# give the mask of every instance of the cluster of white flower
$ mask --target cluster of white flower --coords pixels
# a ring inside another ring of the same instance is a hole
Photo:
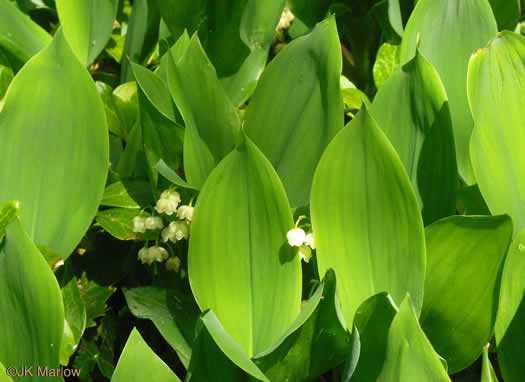
[[[177,211],[177,207],[181,200],[180,194],[174,190],[166,190],[162,192],[160,198],[156,204],[155,209],[159,214],[163,213],[170,216]]]
[[[315,249],[314,239],[312,233],[306,234],[304,230],[300,228],[296,227],[287,233],[287,239],[290,246],[295,247],[299,247],[299,254],[301,259],[306,262],[310,261],[312,254],[312,249]]]
[[[147,264],[149,265],[156,261],[157,262],[161,262],[165,261],[168,257],[168,253],[166,249],[162,247],[156,246],[147,248],[145,247],[139,250],[138,254],[138,258],[143,264]]]
[[[133,219],[133,231],[139,233],[143,233],[147,230],[163,229],[164,225],[163,220],[159,217],[149,217],[135,216]]]

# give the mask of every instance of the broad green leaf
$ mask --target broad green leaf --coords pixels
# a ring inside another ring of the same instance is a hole
[[[336,367],[348,358],[353,357],[359,358],[359,354],[350,354],[353,338],[345,326],[338,306],[339,302],[336,297],[336,280],[334,270],[329,270],[325,276],[323,281],[286,333],[269,349],[255,358],[255,362],[271,381],[295,381],[312,380],[332,368]],[[357,335],[354,331],[353,336]]]
[[[146,180],[131,178],[129,179],[123,179],[110,185],[105,190],[100,204],[103,206],[138,209],[146,206],[154,202],[151,187]]]
[[[240,133],[240,122],[236,111],[217,78],[215,70],[204,51],[197,35],[194,35],[188,42],[188,34],[183,34],[177,43],[168,53],[168,83],[171,94],[184,120],[186,128],[195,127],[201,137],[209,148],[215,160],[219,161],[230,152],[238,141],[238,137]],[[199,92],[194,91],[199,88]]]
[[[409,179],[397,154],[367,110],[363,108],[358,114],[329,144],[317,168],[312,187],[311,214],[317,253],[319,275],[332,267],[338,275],[338,292],[347,326],[353,324],[355,311],[368,298],[378,293],[387,291],[398,305],[408,291],[413,298],[416,312],[420,311],[422,306],[425,263],[425,245],[423,225],[416,198],[412,190]]]
[[[377,381],[380,382],[392,382],[396,381],[411,382],[430,381],[434,382],[443,381],[451,381],[444,366],[441,361],[439,356],[434,350],[430,342],[426,337],[417,320],[417,314],[412,306],[410,298],[407,296],[403,301],[398,312],[393,320],[388,334],[386,355],[385,362]]]
[[[8,202],[3,204],[0,209],[0,245],[5,235],[5,232],[8,226],[18,217],[20,208],[20,203],[17,201]]]
[[[95,281],[89,280],[85,274],[83,274],[81,280],[81,287],[83,292],[81,297],[86,309],[87,320],[86,324],[86,328],[88,328],[96,326],[95,319],[104,316],[107,308],[106,302],[116,290],[117,288],[98,285]]]
[[[120,240],[143,240],[145,237],[151,239],[159,235],[149,234],[150,231],[146,231],[146,234],[134,232],[133,229],[133,217],[140,215],[146,217],[150,216],[150,214],[135,209],[125,208],[111,208],[98,212],[96,216],[96,222],[110,234]]]
[[[402,64],[412,59],[415,54],[417,42],[419,35],[419,49],[435,68],[439,74],[448,95],[456,146],[456,150],[459,174],[469,186],[475,183],[469,152],[469,144],[473,126],[472,116],[468,105],[466,86],[468,62],[470,57],[476,50],[485,46],[497,33],[496,21],[487,0],[419,0],[408,22],[403,37],[400,55]]]
[[[525,157],[520,143],[525,139],[525,112],[525,99],[523,95],[525,91],[525,37],[511,32],[502,32],[489,44],[488,48],[478,51],[472,58],[469,65],[468,84],[469,99],[475,122],[475,126],[470,146],[473,166],[480,190],[492,214],[509,214],[513,219],[515,234],[525,227],[525,182],[522,175],[522,169],[525,162]]]
[[[116,110],[116,111],[121,123],[121,128],[123,132],[122,139],[127,139],[134,125],[139,118],[138,91],[136,82],[132,81],[120,85],[113,90],[113,100]]]
[[[19,64],[23,64],[50,43],[51,37],[48,33],[26,15],[21,12],[12,1],[6,0],[0,0],[0,48],[4,49],[15,57],[19,62]]]
[[[489,345],[491,344],[487,344],[487,345],[483,347],[482,366],[482,371],[481,382],[498,382],[498,379],[496,375],[492,365],[489,358]]]
[[[140,287],[124,291],[124,294],[129,308],[136,317],[144,319],[150,319],[155,325],[164,338],[178,354],[181,361],[186,368],[189,366],[194,338],[194,327],[199,315],[199,311],[192,297],[182,293],[177,290],[171,290],[152,287]]]
[[[20,367],[25,366],[57,368],[59,364],[59,354],[63,334],[64,316],[64,310],[59,286],[56,279],[45,260],[24,230],[20,221],[16,219],[7,229],[4,245],[0,250],[0,361],[6,366]],[[36,381],[41,379],[35,373],[34,377],[28,376],[16,379],[22,381]]]
[[[388,17],[391,25],[398,35],[402,37],[404,30],[404,26],[405,26],[414,7],[418,0],[388,0]]]
[[[61,359],[61,364],[65,365],[69,365],[69,358],[76,349],[80,341],[86,327],[87,317],[85,305],[82,300],[76,277],[73,272],[72,263],[69,261],[64,264],[65,269],[62,280],[62,298],[64,307],[65,321],[64,326],[69,330],[71,339],[71,345],[69,351],[66,352],[64,362]]]
[[[489,340],[493,331],[497,308],[499,282],[506,254],[512,235],[512,222],[508,216],[453,216],[436,222],[426,228],[427,252],[427,267],[424,302],[420,320],[426,334],[438,353],[446,359],[452,373],[457,372],[469,366],[480,356],[483,347]]]
[[[242,1],[208,0],[163,0],[159,5],[162,17],[176,40],[182,35],[185,29],[192,33],[198,32],[204,48],[211,62],[217,71],[217,75],[234,106],[241,106],[252,93],[256,86],[257,81],[266,64],[268,53],[275,36],[275,30],[285,3],[285,0],[267,0],[263,2],[255,0]]]
[[[184,180],[172,169],[161,159],[156,165],[155,168],[159,173],[161,175],[172,183],[182,187],[196,190],[199,189],[191,185]]]
[[[63,27],[65,37],[80,62],[85,66],[93,62],[102,51],[110,38],[118,7],[118,0],[78,0],[74,1],[66,0],[55,0],[58,16]]]
[[[0,64],[0,100],[3,98],[6,92],[8,87],[12,80],[14,76],[12,71],[10,67]],[[0,108],[1,110],[1,105]]]
[[[249,358],[246,354],[225,330],[221,323],[213,311],[206,311],[197,322],[196,331],[196,336],[193,348],[193,353],[186,380],[186,382],[206,382],[214,380],[220,381],[239,382],[243,382],[247,380],[246,373],[254,377],[259,381],[271,382],[254,363]]]
[[[130,66],[130,62],[141,64],[145,64],[145,62],[151,55],[158,41],[160,15],[158,9],[158,1],[152,0],[143,0],[139,1],[134,1],[131,15],[129,19],[123,55],[123,59],[121,62],[121,83],[133,80],[133,74]]]
[[[456,204],[457,171],[453,132],[447,96],[437,73],[429,62],[418,52],[414,58],[392,74],[375,96],[370,112],[397,152],[410,179],[423,214],[425,225],[438,219],[455,214]]]
[[[498,24],[499,30],[507,29],[513,31],[520,20],[521,8],[520,0],[489,0],[491,6]]]
[[[126,132],[120,120],[119,114],[116,108],[113,93],[113,89],[107,84],[96,80],[95,85],[98,92],[104,105],[105,114],[109,132],[119,137],[124,139],[126,136]]]
[[[0,382],[12,382],[12,379],[7,374],[7,369],[0,361]]]
[[[34,242],[44,245],[67,258],[89,227],[96,212],[103,193],[109,161],[108,134],[102,103],[88,72],[78,62],[59,30],[51,45],[36,56],[17,74],[7,93],[4,106],[0,114],[0,141],[11,149],[0,151],[0,179],[9,179],[0,189],[0,200],[19,200],[23,206],[20,216],[25,229]]]
[[[142,132],[140,121],[136,121],[136,122],[129,134],[124,151],[123,152],[117,168],[117,173],[123,178],[129,178],[134,177],[143,178],[147,178],[149,174],[147,163],[144,151]]]
[[[388,331],[398,309],[392,303],[391,297],[386,293],[380,293],[368,299],[360,305],[356,313],[354,322],[359,333],[361,344],[361,351],[355,372],[351,381],[375,381],[379,375],[386,355]]]
[[[523,366],[525,362],[525,356],[521,349],[525,340],[525,328],[523,324],[525,319],[525,229],[519,232],[509,250],[503,272],[499,300],[499,306],[495,328],[495,335],[498,352],[498,358],[499,364],[504,380],[510,382],[517,382],[521,380],[523,376]]]
[[[296,39],[278,54],[265,71],[251,100],[245,118],[247,134],[271,162],[282,180],[292,207],[300,207],[308,203],[313,175],[318,162],[327,144],[344,125],[343,102],[340,87],[341,63],[341,55],[335,19],[331,18],[319,24],[309,35]]]
[[[330,4],[334,1],[330,0],[287,0],[291,10],[296,17],[300,19],[303,24],[310,28],[314,27],[316,23],[323,19],[329,11]]]
[[[400,66],[399,50],[399,45],[395,45],[388,43],[383,43],[380,47],[377,53],[375,62],[373,68],[373,76],[375,85],[377,89],[380,89],[385,82]]]
[[[299,256],[286,242],[286,232],[293,227],[292,217],[284,189],[270,163],[249,138],[244,137],[244,141],[215,168],[201,191],[195,208],[190,235],[188,262],[190,283],[197,302],[202,310],[212,309],[228,333],[250,357],[267,349],[282,335],[299,313],[301,296],[301,268]],[[221,226],[220,230],[210,229]]]
[[[480,192],[478,185],[468,186],[462,188],[458,190],[457,194],[458,202],[458,210],[463,211],[467,215],[490,215],[490,212]]]
[[[340,82],[343,101],[345,108],[345,113],[353,118],[355,115],[351,112],[346,109],[350,109],[358,111],[364,103],[366,107],[370,107],[371,103],[367,95],[359,89],[350,81],[346,77],[342,76]]]
[[[153,351],[146,343],[135,327],[131,333],[128,339],[121,355],[114,373],[111,379],[112,382],[142,382],[148,380],[163,382],[180,382],[180,380],[170,369]]]

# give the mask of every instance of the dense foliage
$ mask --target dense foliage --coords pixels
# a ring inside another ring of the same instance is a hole
[[[525,151],[525,2],[518,0],[191,0],[0,0],[0,325],[0,381],[38,381],[50,378],[85,381],[322,382],[525,381]]]

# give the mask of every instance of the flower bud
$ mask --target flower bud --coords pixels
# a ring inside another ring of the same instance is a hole
[[[186,220],[191,222],[192,220],[193,212],[194,208],[190,206],[184,205],[182,206],[180,206],[177,211],[177,217],[182,220],[186,219]]]
[[[181,261],[179,257],[175,256],[176,257],[171,257],[167,260],[165,265],[166,269],[166,270],[170,271],[179,272],[180,267],[181,265]]]
[[[299,228],[295,228],[287,232],[287,239],[290,246],[294,246],[298,247],[302,245],[305,241],[306,235],[303,229]]]
[[[142,233],[144,233],[146,229],[145,224],[145,218],[140,216],[135,216],[133,219],[133,232]]]

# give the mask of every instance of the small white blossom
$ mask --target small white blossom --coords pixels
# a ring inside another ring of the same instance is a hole
[[[183,221],[173,221],[161,232],[161,236],[164,243],[170,240],[174,243],[183,239],[187,239],[189,234],[189,224]]]
[[[294,19],[295,18],[294,14],[290,11],[290,9],[286,7],[283,11],[280,19],[278,24],[276,28],[277,31],[289,28],[291,23]]]
[[[170,271],[179,272],[180,266],[181,266],[181,262],[180,258],[176,256],[177,257],[170,257],[166,262],[165,267],[166,265],[166,270]]]
[[[144,264],[151,265],[154,261],[161,262],[167,259],[169,255],[166,249],[162,247],[151,247],[147,248],[143,247],[145,248],[140,249],[138,255],[139,260]]]
[[[179,207],[177,211],[177,217],[182,220],[186,219],[186,220],[191,222],[192,220],[193,212],[194,208],[190,206],[184,205],[183,205]]]
[[[299,255],[301,259],[307,263],[309,262],[312,256],[312,251],[310,247],[304,244],[299,247]]]
[[[164,226],[162,219],[163,218],[158,217],[147,217],[145,220],[145,228],[149,230],[160,229],[162,229]]]
[[[304,243],[312,249],[315,249],[315,245],[312,233],[308,233],[306,236]]]
[[[299,228],[295,228],[287,232],[287,239],[290,246],[295,246],[299,247],[300,246],[304,243],[306,236],[306,235],[303,229]]]
[[[155,210],[159,213],[163,213],[170,216],[177,211],[177,207],[181,200],[180,194],[173,190],[166,190],[161,193],[160,199],[156,202]]]
[[[146,229],[145,224],[145,222],[146,218],[139,216],[135,216],[133,219],[133,231],[136,232],[140,233],[144,233]]]

